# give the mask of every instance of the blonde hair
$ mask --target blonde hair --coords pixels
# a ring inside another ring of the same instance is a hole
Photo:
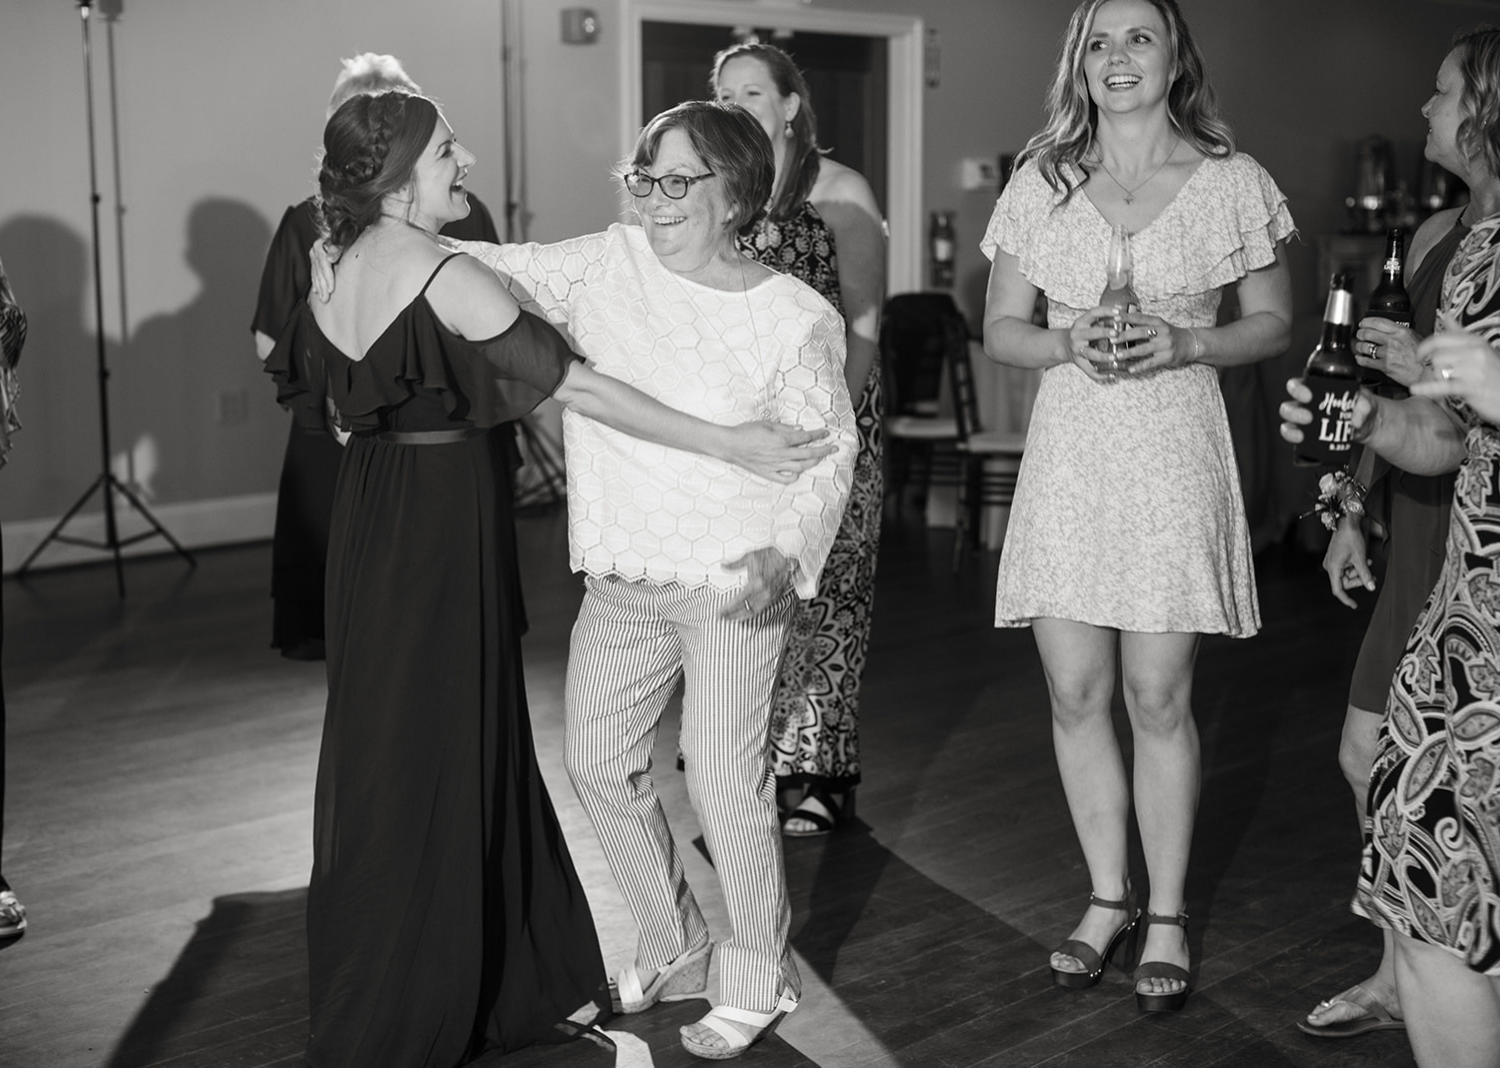
[[[1029,159],[1034,159],[1042,176],[1054,190],[1064,194],[1062,204],[1067,202],[1083,182],[1075,174],[1086,170],[1084,163],[1093,149],[1098,108],[1090,96],[1083,67],[1086,42],[1097,12],[1107,0],[1086,0],[1075,9],[1067,27],[1046,102],[1047,122],[1032,136],[1014,163],[1017,169]],[[1177,135],[1206,155],[1226,157],[1235,153],[1233,132],[1220,117],[1216,97],[1207,77],[1203,57],[1175,0],[1144,0],[1158,11],[1166,28],[1168,49],[1172,56],[1176,75],[1168,92],[1168,116]]]
[[[413,94],[421,94],[422,90],[407,74],[398,59],[392,55],[367,52],[341,61],[341,71],[336,80],[329,101],[327,110],[329,118],[345,102],[356,95],[377,93],[400,89]]]
[[[1459,105],[1462,117],[1456,132],[1456,142],[1468,158],[1482,160],[1492,175],[1500,176],[1500,29],[1485,25],[1457,35],[1454,40],[1454,49],[1461,50],[1458,64],[1463,82]]]

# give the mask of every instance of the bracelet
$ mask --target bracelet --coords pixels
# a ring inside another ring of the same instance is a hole
[[[1195,328],[1189,327],[1189,332],[1192,337],[1194,345],[1194,351],[1191,358],[1193,362],[1199,361],[1204,351],[1201,339],[1197,334]]]

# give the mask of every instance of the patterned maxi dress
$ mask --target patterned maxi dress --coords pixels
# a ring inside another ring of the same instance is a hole
[[[791,625],[773,709],[771,738],[773,770],[781,786],[817,783],[830,792],[841,793],[860,782],[858,722],[859,691],[869,643],[882,502],[881,379],[879,361],[873,363],[863,397],[855,410],[860,446],[848,505],[814,598],[801,603]],[[843,314],[833,233],[810,202],[804,202],[799,213],[787,220],[762,219],[751,234],[740,237],[739,249],[766,265],[806,282]]]
[[[1367,835],[1353,910],[1378,925],[1454,952],[1471,968],[1492,977],[1500,976],[1500,565],[1500,430],[1459,402],[1452,405],[1466,433],[1467,456],[1458,472],[1443,570],[1409,640],[1392,685],[1370,780]],[[1442,306],[1457,314],[1466,327],[1500,346],[1500,215],[1477,224],[1452,259],[1444,284]]]
[[[996,626],[1024,626],[1041,616],[1142,633],[1185,632],[1252,636],[1260,626],[1251,552],[1238,474],[1217,374],[1211,366],[1193,364],[1107,385],[1095,382],[1070,363],[1046,368],[1037,396],[998,572]],[[1144,310],[1179,326],[1210,327],[1215,324],[1222,288],[1275,261],[1275,244],[1295,231],[1283,194],[1248,154],[1204,160],[1158,217],[1133,236],[1134,286]],[[992,258],[997,248],[1018,257],[1021,274],[1047,296],[1049,328],[1064,328],[1097,303],[1106,285],[1105,260],[1112,227],[1081,190],[1063,205],[1033,163],[1017,172],[997,203],[981,247]]]

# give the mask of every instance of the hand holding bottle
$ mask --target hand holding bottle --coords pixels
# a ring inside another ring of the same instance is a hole
[[[1067,354],[1071,362],[1097,383],[1112,384],[1124,369],[1115,351],[1127,342],[1130,335],[1146,336],[1146,330],[1120,329],[1116,326],[1116,309],[1105,304],[1079,315],[1068,331]]]
[[[1425,365],[1416,352],[1422,339],[1407,326],[1385,317],[1368,316],[1360,320],[1353,349],[1357,362],[1363,367],[1380,371],[1400,385],[1408,387],[1422,376]]]
[[[1279,428],[1282,438],[1293,445],[1300,445],[1311,436],[1304,429],[1326,417],[1316,415],[1310,406],[1313,400],[1313,392],[1300,377],[1287,380],[1286,389],[1291,400],[1281,402],[1278,413],[1282,421]],[[1366,389],[1359,389],[1354,399],[1350,413],[1350,441],[1357,442],[1365,440],[1371,428],[1370,424],[1375,410],[1371,395]]]

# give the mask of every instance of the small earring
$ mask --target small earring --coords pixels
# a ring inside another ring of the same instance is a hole
[[[791,122],[789,119],[784,122],[783,135],[785,139],[792,139],[794,136],[794,130]]]

